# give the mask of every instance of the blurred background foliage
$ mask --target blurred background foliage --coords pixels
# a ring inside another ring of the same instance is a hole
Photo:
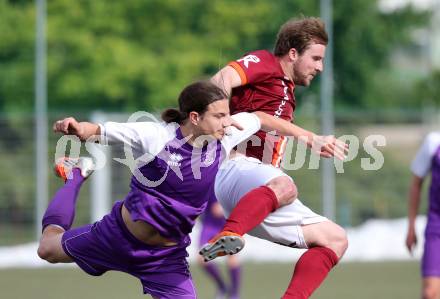
[[[299,0],[268,1],[264,0],[240,1],[166,0],[86,1],[48,0],[48,94],[50,110],[82,109],[87,110],[95,109],[123,111],[160,109],[174,104],[179,91],[192,80],[210,76],[230,60],[237,59],[245,53],[257,49],[272,49],[278,27],[291,17],[319,15],[319,1]],[[392,107],[419,108],[433,91],[426,89],[419,81],[427,77],[415,72],[401,73],[390,67],[390,58],[398,47],[410,47],[413,42],[411,32],[418,27],[426,26],[429,19],[429,12],[418,11],[409,6],[386,13],[379,10],[376,0],[354,0],[350,1],[334,1],[334,38],[335,96],[336,108],[347,107]],[[0,0],[0,100],[0,111],[32,111],[33,102],[35,2],[31,1]],[[434,74],[429,78],[436,83],[429,86],[439,86],[439,76]],[[320,84],[314,83],[310,93],[318,90]],[[416,96],[419,90],[427,90],[422,96]]]

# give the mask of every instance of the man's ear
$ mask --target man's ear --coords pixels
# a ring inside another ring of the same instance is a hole
[[[291,48],[288,53],[289,59],[294,62],[295,61],[298,59],[299,55],[298,51],[295,48]]]
[[[199,120],[200,118],[198,113],[193,111],[189,113],[189,119],[192,124],[197,125],[198,125]]]

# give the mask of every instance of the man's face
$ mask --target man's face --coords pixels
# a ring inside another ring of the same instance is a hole
[[[321,44],[317,44],[313,43],[307,47],[305,51],[300,55],[298,55],[296,60],[293,66],[293,80],[296,85],[305,86],[309,86],[314,77],[318,74],[323,71],[323,61],[325,53],[326,46]]]
[[[225,134],[225,128],[231,125],[231,122],[229,106],[229,100],[227,99],[216,101],[208,105],[207,109],[200,117],[198,124],[199,131],[199,135],[209,135],[218,140],[222,139]]]

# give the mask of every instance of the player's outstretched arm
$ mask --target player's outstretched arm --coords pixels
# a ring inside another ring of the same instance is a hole
[[[61,133],[67,135],[74,135],[78,137],[81,141],[85,141],[89,138],[94,135],[99,136],[101,132],[100,131],[100,127],[98,124],[87,122],[78,122],[74,117],[69,117],[64,119],[56,121],[53,125],[53,131],[57,133]]]
[[[415,223],[419,208],[420,204],[421,192],[423,182],[423,178],[417,177],[419,176],[414,175],[411,184],[409,193],[408,206],[408,230],[406,240],[406,247],[411,254],[413,250],[417,243],[417,238],[416,234]]]
[[[276,133],[280,135],[293,137],[301,140],[307,143],[311,148],[313,138],[315,134],[296,125],[290,122],[268,114],[264,112],[256,111],[258,112],[253,112],[260,118],[262,130],[269,132],[270,131],[276,131]]]
[[[277,134],[295,138],[305,143],[323,157],[336,157],[341,160],[345,159],[345,155],[348,151],[348,145],[332,136],[323,136],[317,135],[294,124],[285,120],[273,116],[263,112],[253,112],[260,117],[262,129],[266,131],[276,131]]]
[[[241,79],[238,73],[233,67],[229,66],[226,66],[219,71],[211,78],[211,82],[213,83],[224,90],[226,94],[230,97],[232,89],[241,85]]]

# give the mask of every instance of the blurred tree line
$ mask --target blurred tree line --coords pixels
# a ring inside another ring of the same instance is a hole
[[[86,1],[53,0],[47,1],[48,73],[48,90],[49,110],[90,110],[94,109],[123,111],[160,109],[174,104],[179,91],[192,80],[211,76],[228,61],[238,58],[248,51],[259,49],[272,49],[278,27],[291,17],[319,15],[319,0],[281,0],[277,1],[257,0],[236,1],[232,0],[213,1],[195,0],[142,0],[108,1],[102,0]],[[407,7],[388,13],[379,12],[377,0],[355,0],[350,1],[334,1],[334,40],[335,102],[337,107],[373,108],[385,105],[391,107],[395,106],[418,107],[423,98],[414,96],[418,90],[425,91],[433,86],[439,86],[438,76],[433,76],[429,81],[402,86],[389,71],[389,59],[397,47],[411,43],[411,29],[426,25],[430,14]],[[35,2],[28,0],[0,0],[0,111],[32,111],[34,94]],[[318,91],[319,84],[314,83],[310,92]]]

